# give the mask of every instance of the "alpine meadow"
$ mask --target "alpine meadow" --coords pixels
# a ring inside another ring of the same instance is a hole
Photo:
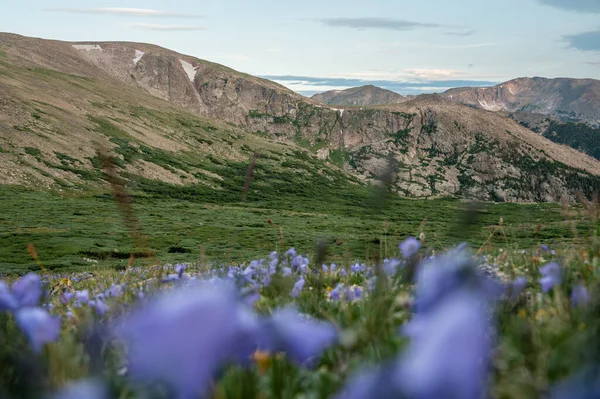
[[[164,399],[375,399],[600,399],[600,33],[597,26],[600,4],[594,1],[528,0],[498,3],[476,0],[407,2],[401,6],[390,1],[281,4],[268,0],[257,2],[126,1],[118,6],[104,1],[73,7],[74,2],[37,0],[4,8],[1,18],[0,55],[0,399]]]

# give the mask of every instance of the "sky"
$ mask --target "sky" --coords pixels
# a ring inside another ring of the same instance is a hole
[[[519,77],[541,76],[546,77],[600,78],[600,0],[378,0],[360,1],[338,0],[218,0],[118,0],[20,0],[3,7],[0,16],[0,30],[34,37],[71,41],[130,41],[156,44],[182,53],[223,64],[243,72],[271,79],[305,95],[328,90],[373,84],[404,94],[440,92],[452,87],[492,85]]]

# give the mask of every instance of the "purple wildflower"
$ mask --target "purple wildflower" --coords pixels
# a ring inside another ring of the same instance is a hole
[[[476,399],[484,397],[488,369],[487,365],[492,346],[488,334],[489,322],[483,307],[482,297],[473,292],[459,290],[447,297],[434,308],[425,314],[419,315],[418,325],[409,330],[412,340],[396,371],[394,380],[398,389],[405,393],[407,397],[424,398],[453,397],[453,398]]]
[[[571,298],[571,302],[574,307],[586,306],[589,303],[590,299],[589,293],[586,287],[581,285],[577,285],[572,289]]]
[[[337,269],[337,265],[333,263],[331,263],[329,268],[331,272],[335,272]]]
[[[196,285],[192,291],[186,290],[173,291],[160,295],[147,305],[131,315],[118,331],[123,337],[128,345],[129,363],[129,371],[133,376],[145,381],[162,381],[168,383],[177,393],[179,398],[197,397],[201,391],[207,390],[213,377],[224,361],[234,355],[231,351],[239,342],[239,321],[231,315],[237,315],[239,308],[235,288],[228,283],[217,281]]]
[[[17,281],[12,287],[13,295],[17,301],[20,307],[31,307],[39,305],[42,295],[42,282],[40,276],[34,273],[29,273]]]
[[[512,290],[511,294],[513,298],[518,296],[525,290],[527,283],[527,278],[522,276],[520,276],[515,279],[512,283]]]
[[[60,319],[52,316],[45,310],[40,308],[35,308],[27,307],[16,311],[15,318],[17,324],[27,337],[33,350],[39,352],[44,344],[58,339],[60,332]]]
[[[107,388],[99,381],[93,380],[83,380],[72,383],[50,398],[55,399],[79,399],[83,398],[88,399],[110,399]]]
[[[541,248],[543,252],[548,252],[549,250],[549,246],[545,244],[543,244],[542,243]]]
[[[291,247],[293,248],[291,248],[286,252],[286,256],[287,255],[293,258],[294,257],[296,256],[296,252],[295,248]]]
[[[383,266],[383,270],[387,276],[392,276],[396,275],[398,268],[401,264],[401,262],[397,259],[390,259],[392,260],[386,259],[385,258]]]
[[[304,287],[305,283],[305,282],[304,278],[300,278],[294,285],[291,295],[291,296],[295,298],[299,297],[300,293]]]
[[[175,272],[179,277],[181,279],[187,267],[185,264],[176,264],[175,267]]]
[[[291,276],[292,272],[292,269],[288,267],[284,267],[282,271],[283,272],[283,276],[286,277],[287,277]]]
[[[76,300],[80,303],[82,304],[86,304],[89,300],[89,291],[87,290],[83,290],[81,291],[77,291],[75,295]]]
[[[123,295],[124,287],[125,289],[125,284],[120,285],[118,284],[113,284],[110,289],[109,293],[111,297],[119,297]]]
[[[399,248],[403,255],[404,259],[408,259],[417,253],[421,247],[421,242],[414,237],[410,237],[406,239],[406,240],[399,244]]]
[[[323,273],[327,273],[329,272],[329,268],[324,264],[322,266],[322,271]]]
[[[345,277],[347,274],[347,270],[344,268],[340,268],[340,275],[341,277]]]
[[[551,262],[540,268],[540,272],[543,277],[539,281],[542,287],[543,292],[547,293],[553,286],[558,285],[562,282],[562,278],[560,266],[555,262]]]
[[[61,303],[66,305],[67,304],[71,302],[71,301],[75,296],[75,294],[71,292],[64,292],[60,297],[60,299]]]
[[[0,311],[11,310],[15,310],[19,306],[18,302],[15,298],[10,291],[9,287],[7,285],[4,281],[0,281]]]
[[[327,322],[313,319],[301,314],[294,308],[289,307],[277,310],[273,313],[267,324],[266,331],[269,338],[266,342],[266,347],[262,348],[272,351],[284,351],[290,359],[300,365],[312,365],[315,359],[321,355],[324,350],[333,345],[337,340],[337,332],[334,326]]]

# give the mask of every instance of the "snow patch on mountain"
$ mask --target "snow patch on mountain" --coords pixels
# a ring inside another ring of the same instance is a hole
[[[143,56],[144,56],[145,52],[139,50],[135,50],[135,59],[134,57],[133,62],[136,66]]]
[[[195,67],[190,63],[181,59],[179,60],[181,64],[189,78],[191,82],[194,82],[194,80],[196,73]]]
[[[75,44],[71,46],[78,50],[84,50],[88,51],[95,50],[102,51],[102,50],[101,46],[97,44],[93,45],[86,44],[78,45]]]

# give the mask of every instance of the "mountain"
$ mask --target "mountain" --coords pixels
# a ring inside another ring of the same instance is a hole
[[[412,197],[454,196],[502,201],[552,201],[575,198],[578,191],[588,196],[600,188],[600,163],[593,158],[542,137],[509,118],[449,101],[438,95],[420,96],[404,103],[373,107],[338,109],[303,97],[273,82],[237,72],[229,68],[148,44],[115,42],[72,43],[29,38],[11,34],[0,34],[0,182],[54,189],[82,189],[103,184],[94,148],[95,142],[111,148],[124,175],[136,190],[185,193],[189,187],[203,187],[202,196],[223,196],[242,187],[250,158],[254,152],[260,153],[251,194],[259,197],[267,192],[311,192],[324,186],[341,188],[380,181],[391,159],[396,166],[392,181],[393,191]]]
[[[408,100],[399,94],[388,90],[371,85],[365,86],[351,88],[344,90],[333,90],[313,95],[311,99],[328,105],[349,106],[370,106],[401,103]]]
[[[584,122],[594,125],[600,125],[600,80],[588,79],[574,79],[564,78],[550,79],[538,77],[532,78],[518,78],[492,87],[474,88],[459,88],[451,89],[443,93],[443,97],[459,103],[491,111],[526,112],[553,116],[567,122]]]

